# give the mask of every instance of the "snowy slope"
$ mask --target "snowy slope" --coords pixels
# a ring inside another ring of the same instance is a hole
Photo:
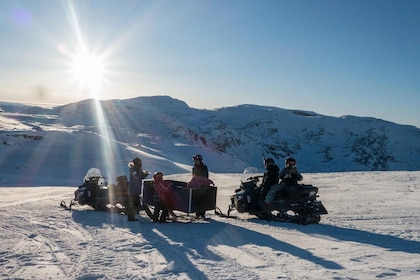
[[[142,212],[139,222],[129,223],[125,216],[92,210],[88,207],[75,206],[71,212],[58,207],[61,199],[70,200],[75,187],[0,187],[0,279],[239,279],[419,279],[420,275],[420,172],[361,172],[304,174],[304,182],[314,184],[320,188],[320,199],[329,211],[320,224],[306,226],[258,220],[245,214],[239,214],[240,219],[228,219],[215,216],[210,210],[207,214],[211,219],[207,222],[187,224],[153,224]],[[218,188],[217,205],[225,212],[229,203],[229,196],[238,185],[240,174],[211,174]],[[189,173],[168,176],[172,179],[185,180],[191,177]]]
[[[273,157],[281,167],[285,156],[292,155],[298,158],[300,170],[304,172],[325,172],[387,170],[420,170],[420,129],[412,126],[405,126],[377,119],[346,116],[339,118],[325,116],[310,112],[252,105],[243,105],[213,110],[200,110],[191,108],[184,102],[165,96],[153,96],[122,100],[97,101],[88,100],[51,108],[8,103],[1,104],[0,123],[0,186],[12,185],[33,186],[35,181],[45,185],[77,185],[90,167],[99,167],[112,183],[118,175],[127,174],[127,162],[139,155],[143,160],[145,168],[153,172],[158,170],[168,174],[191,172],[191,156],[197,153],[202,154],[212,173],[241,172],[245,166],[262,166],[261,157]]]

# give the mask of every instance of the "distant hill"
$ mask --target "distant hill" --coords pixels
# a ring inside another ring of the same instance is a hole
[[[110,176],[111,182],[116,175],[127,173],[127,162],[138,155],[142,158],[146,169],[153,171],[162,170],[165,174],[191,172],[192,156],[197,153],[202,154],[211,171],[221,173],[241,172],[245,166],[256,166],[262,169],[262,157],[273,157],[281,167],[286,156],[291,155],[298,159],[298,167],[303,172],[368,171],[377,170],[420,170],[420,129],[413,126],[401,125],[379,119],[351,116],[335,117],[325,116],[312,112],[246,104],[212,110],[201,110],[189,107],[185,102],[166,96],[153,96],[121,100],[96,101],[86,100],[52,108],[0,102],[0,167],[2,171],[0,185],[12,182],[31,182],[31,176],[42,176],[47,172],[57,172],[57,177],[67,182],[80,181],[89,167],[97,167]],[[66,173],[54,166],[68,166]]]

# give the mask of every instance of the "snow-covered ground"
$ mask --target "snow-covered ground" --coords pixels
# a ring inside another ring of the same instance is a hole
[[[75,206],[71,212],[59,207],[61,199],[71,201],[75,187],[0,187],[0,279],[7,279],[336,279],[420,279],[420,171],[408,172],[369,172],[304,174],[304,182],[319,186],[320,199],[329,211],[328,215],[323,216],[320,225],[301,225],[262,221],[245,214],[239,214],[240,219],[229,219],[216,216],[211,210],[207,214],[210,220],[197,223],[183,224],[153,224],[143,212],[138,222],[128,222],[125,216],[113,213],[95,211],[87,207]],[[230,196],[239,183],[241,174],[221,174],[212,173],[211,177],[218,187],[217,206],[226,211]],[[166,176],[170,179],[189,180],[190,173]]]

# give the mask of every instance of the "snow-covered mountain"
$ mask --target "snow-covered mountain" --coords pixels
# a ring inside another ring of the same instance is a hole
[[[31,185],[32,178],[37,177],[37,182],[51,172],[56,172],[57,182],[44,181],[44,184],[73,184],[80,181],[87,169],[94,166],[99,168],[111,178],[127,172],[127,162],[138,155],[143,159],[144,167],[152,171],[161,170],[167,174],[191,172],[191,155],[201,153],[212,172],[241,172],[245,166],[262,167],[261,157],[273,157],[281,166],[285,157],[291,155],[297,158],[301,172],[322,172],[388,170],[420,170],[420,128],[397,124],[375,118],[347,116],[337,118],[299,110],[288,110],[274,107],[250,105],[242,105],[211,110],[200,110],[189,107],[185,102],[166,96],[153,96],[121,100],[96,101],[87,100],[51,108],[9,103],[0,103],[0,167],[2,171],[0,185],[16,184]]]

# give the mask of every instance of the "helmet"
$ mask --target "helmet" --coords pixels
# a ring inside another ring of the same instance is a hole
[[[193,160],[197,160],[202,161],[202,156],[198,154],[194,155],[192,158]]]
[[[288,167],[294,167],[296,166],[296,162],[295,158],[289,156],[289,157],[286,158],[285,162],[285,166]]]
[[[275,161],[271,158],[266,158],[268,159],[264,159],[264,163],[265,167],[270,166],[275,164]]]

